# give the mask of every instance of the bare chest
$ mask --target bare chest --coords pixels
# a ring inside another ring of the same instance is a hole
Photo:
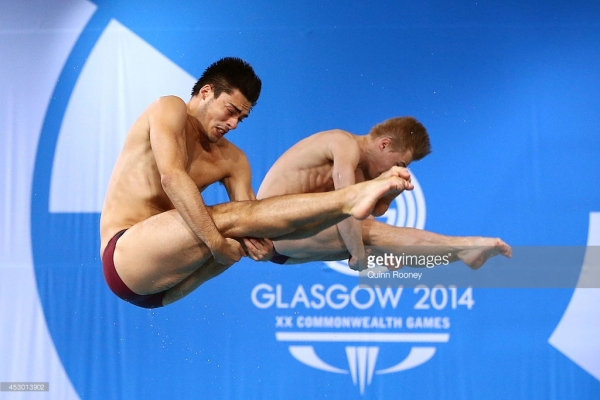
[[[188,161],[186,166],[186,170],[195,183],[201,190],[214,183],[221,181],[231,173],[231,164],[224,156],[220,148],[211,148],[207,149],[197,144],[189,155]]]

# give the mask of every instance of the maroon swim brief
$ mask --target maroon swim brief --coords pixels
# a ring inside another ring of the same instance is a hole
[[[137,306],[150,309],[155,308],[162,307],[163,305],[162,301],[165,294],[165,291],[153,294],[145,295],[140,295],[135,293],[128,287],[126,285],[119,276],[115,268],[113,257],[117,241],[123,234],[127,230],[122,230],[115,235],[109,242],[104,251],[102,259],[104,277],[109,287],[117,296],[126,301]]]

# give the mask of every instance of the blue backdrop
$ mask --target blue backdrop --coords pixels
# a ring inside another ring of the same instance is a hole
[[[250,157],[255,190],[274,161],[295,142],[317,131],[339,128],[363,135],[377,122],[394,116],[413,115],[429,129],[434,153],[411,166],[422,200],[405,199],[406,213],[422,215],[421,228],[445,234],[498,236],[514,246],[600,246],[600,157],[600,73],[600,5],[581,1],[474,2],[410,1],[284,2],[60,1],[1,4],[2,91],[3,221],[2,241],[0,381],[48,381],[55,396],[92,399],[121,398],[591,398],[600,398],[600,316],[597,289],[588,289],[584,297],[572,288],[533,289],[485,288],[360,289],[357,278],[320,263],[286,267],[244,260],[185,299],[166,308],[149,311],[121,302],[105,287],[99,260],[99,210],[111,168],[129,123],[155,96],[170,93],[188,97],[194,80],[215,59],[233,55],[249,60],[263,81],[263,93],[250,118],[228,136]],[[226,201],[225,191],[215,187],[205,192],[206,203]],[[579,319],[569,317],[568,309],[575,309]],[[451,268],[468,269],[458,262]]]

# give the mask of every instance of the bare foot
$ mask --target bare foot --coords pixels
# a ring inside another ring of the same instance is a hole
[[[478,269],[490,258],[499,254],[501,254],[508,258],[512,257],[512,250],[510,246],[498,238],[474,237],[468,247],[459,251],[457,255],[460,259],[472,269]]]
[[[390,177],[396,177],[401,179],[405,182],[403,190],[410,190],[414,189],[414,187],[410,180],[410,174],[406,168],[400,167],[394,167],[380,175],[377,179],[386,179]],[[382,196],[378,201],[373,210],[372,215],[378,217],[383,215],[388,209],[393,200],[402,192],[397,192]]]
[[[366,219],[372,213],[380,212],[384,208],[383,214],[393,199],[397,196],[408,186],[412,186],[408,181],[396,176],[390,176],[392,177],[380,178],[360,183],[353,186],[355,192],[351,193],[351,215],[360,220]]]
[[[411,177],[410,173],[407,168],[404,167],[394,166],[393,167],[381,174],[378,178],[378,179],[391,177],[392,176],[396,176],[401,178],[409,182],[411,182]]]

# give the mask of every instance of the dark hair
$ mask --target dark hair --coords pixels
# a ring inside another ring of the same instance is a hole
[[[413,117],[399,117],[392,118],[378,124],[372,128],[369,134],[376,138],[381,137],[387,137],[391,139],[392,145],[395,150],[399,150],[412,149],[412,159],[415,161],[419,160],[431,153],[431,148],[429,136],[425,127]]]
[[[255,105],[259,97],[261,89],[261,81],[255,73],[252,67],[245,61],[239,58],[233,57],[226,57],[210,65],[204,72],[192,89],[192,96],[197,95],[202,87],[208,84],[211,85],[215,98],[216,98],[223,92],[230,94],[236,89],[240,91],[252,105]]]

